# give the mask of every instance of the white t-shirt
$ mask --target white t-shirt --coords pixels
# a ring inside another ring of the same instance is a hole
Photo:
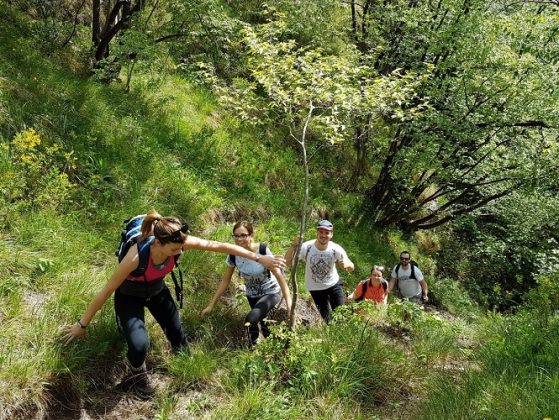
[[[243,280],[246,288],[245,293],[247,297],[260,297],[269,294],[279,293],[281,290],[278,281],[272,272],[270,272],[268,277],[268,270],[261,264],[243,257],[235,256],[235,263],[234,265],[229,254],[226,259],[226,264],[230,267],[237,267],[240,276]],[[272,255],[272,253],[268,247],[266,250],[266,255]]]
[[[339,281],[339,276],[336,266],[336,262],[343,260],[348,258],[346,253],[342,247],[335,243],[330,241],[327,247],[324,251],[319,250],[315,245],[315,240],[311,240],[303,243],[299,254],[299,259],[306,264],[305,273],[305,287],[310,291],[323,290],[333,286]]]
[[[401,295],[405,298],[409,298],[421,295],[422,289],[419,282],[423,281],[424,277],[421,271],[417,266],[413,267],[416,279],[411,279],[411,273],[412,265],[411,262],[405,270],[401,265],[398,271],[398,275],[396,275],[396,266],[392,269],[391,277],[396,279],[396,286],[399,290]]]

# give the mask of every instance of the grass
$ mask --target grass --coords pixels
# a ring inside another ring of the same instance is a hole
[[[0,209],[3,219],[0,248],[0,417],[33,416],[53,404],[54,388],[66,380],[73,399],[86,399],[96,379],[125,358],[125,344],[116,327],[111,301],[97,315],[86,339],[67,347],[61,346],[60,327],[77,319],[117,265],[114,253],[123,219],[154,207],[164,214],[177,214],[190,223],[196,236],[229,242],[233,222],[243,218],[257,222],[256,240],[266,241],[277,254],[283,254],[298,230],[301,170],[297,164],[297,151],[285,145],[282,131],[259,133],[236,126],[208,91],[192,86],[161,62],[134,75],[131,94],[126,95],[120,85],[99,85],[70,70],[59,56],[48,57],[37,50],[27,28],[27,19],[3,7],[0,52],[0,141],[5,145],[27,127],[35,127],[46,144],[60,143],[64,152],[76,157],[76,168],[69,172],[58,160],[44,160],[68,174],[74,188],[66,200],[54,196],[42,206],[29,199],[32,190],[14,202],[2,199]],[[318,210],[329,211],[336,228],[334,240],[344,247],[357,266],[354,274],[341,273],[348,291],[366,276],[374,263],[392,267],[401,249],[410,249],[425,270],[436,302],[454,316],[425,312],[410,304],[394,302],[385,312],[363,304],[359,316],[349,307],[342,308],[331,325],[300,326],[295,336],[278,326],[275,336],[261,342],[251,352],[244,347],[242,324],[248,306],[242,296],[234,307],[221,303],[207,319],[199,316],[222,277],[224,255],[189,251],[180,260],[186,274],[185,310],[180,313],[193,353],[172,355],[165,337],[149,315],[147,319],[151,342],[149,361],[170,381],[150,404],[151,415],[160,418],[206,417],[211,418],[397,418],[411,415],[420,418],[539,418],[559,413],[557,317],[552,310],[497,317],[483,315],[453,281],[432,276],[438,240],[424,236],[405,240],[401,234],[356,225],[356,197],[340,192],[320,177],[319,162],[314,162],[312,213],[305,238],[314,237]],[[10,186],[5,175],[16,170],[11,155],[3,150],[0,172],[2,192]],[[545,323],[531,317],[535,313],[546,315]],[[20,168],[15,179],[29,175]],[[304,296],[302,269],[298,279]]]
[[[220,367],[226,364],[227,358],[225,349],[217,347],[209,348],[195,344],[190,346],[190,351],[185,351],[171,358],[167,361],[166,366],[169,372],[174,378],[174,387],[177,391],[184,390],[194,387],[202,387],[214,381]]]
[[[441,377],[425,404],[423,418],[503,418],[508,419],[551,418],[559,412],[558,398],[559,392],[559,373],[557,365],[557,320],[555,319],[549,329],[542,331],[534,329],[534,317],[529,314],[520,314],[506,317],[492,316],[486,319],[481,327],[480,346],[473,354],[471,368],[465,370],[464,375],[456,379]]]

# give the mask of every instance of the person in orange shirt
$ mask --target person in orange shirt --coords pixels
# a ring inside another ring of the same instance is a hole
[[[360,282],[354,292],[349,295],[347,299],[348,302],[354,301],[358,302],[359,301],[366,300],[378,303],[386,304],[389,292],[388,289],[388,282],[383,277],[383,271],[384,267],[375,265],[371,271],[369,278]]]

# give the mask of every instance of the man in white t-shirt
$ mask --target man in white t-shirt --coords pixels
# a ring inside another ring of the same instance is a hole
[[[396,285],[400,295],[404,298],[416,303],[427,302],[428,300],[428,286],[421,271],[417,265],[411,262],[411,255],[407,250],[400,253],[400,263],[393,268],[389,282],[389,290],[391,293]]]
[[[345,295],[335,264],[351,273],[354,269],[354,265],[348,257],[344,249],[339,245],[331,241],[333,234],[333,224],[327,220],[321,220],[317,227],[317,238],[303,243],[297,258],[306,264],[305,273],[305,284],[313,299],[323,319],[329,324],[331,318],[331,314],[334,309],[344,303]],[[285,254],[287,265],[291,268],[295,251],[300,241],[298,236]]]

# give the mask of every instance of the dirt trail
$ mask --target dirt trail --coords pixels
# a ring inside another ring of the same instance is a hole
[[[157,404],[161,402],[156,398],[150,401],[143,401],[134,396],[132,392],[126,389],[123,383],[129,373],[125,361],[120,361],[111,366],[99,366],[92,376],[88,378],[89,384],[84,392],[79,393],[69,378],[57,378],[54,384],[49,389],[47,399],[50,404],[45,410],[36,410],[35,415],[30,416],[28,412],[16,418],[24,419],[34,418],[48,420],[78,420],[101,419],[113,420],[136,419],[152,419],[157,413]],[[300,298],[297,307],[298,324],[305,325],[323,322],[313,303]],[[165,392],[173,378],[162,370],[153,368],[154,363],[148,359],[147,366],[152,368],[150,372],[150,378],[159,395]],[[192,391],[177,395],[177,409],[181,411],[179,418],[189,419],[190,414],[180,407],[187,407],[191,401],[195,402],[200,399],[200,391]],[[287,321],[287,311],[283,300],[270,317],[277,322]],[[243,341],[239,339],[238,345],[242,345]],[[242,320],[238,320],[240,329]]]
[[[122,384],[129,374],[125,361],[121,360],[111,365],[93,367],[91,373],[85,376],[88,382],[85,390],[80,391],[78,385],[68,377],[56,377],[44,398],[49,402],[48,407],[41,409],[21,411],[12,418],[25,419],[66,420],[105,419],[112,420],[135,419],[152,419],[161,411],[161,398],[156,397],[150,401],[144,401],[138,398]],[[189,407],[203,405],[207,397],[203,391],[193,390],[174,395],[175,400],[174,416],[183,419],[193,418],[189,411]],[[391,325],[380,320],[373,326],[384,333],[395,344],[407,349],[413,340],[413,333],[403,325]],[[174,378],[161,368],[153,368],[161,365],[161,360],[157,361],[148,358],[147,362],[152,382],[157,390],[157,396],[165,395]],[[311,325],[323,322],[315,306],[311,301],[301,298],[297,305],[298,325]],[[408,400],[407,408],[389,409],[385,412],[386,418],[398,418],[413,407],[414,399],[413,392],[409,389],[409,395],[400,395],[403,400]],[[460,359],[446,359],[443,365],[431,367],[436,369],[455,370],[458,374],[468,365],[468,361]],[[451,322],[457,318],[445,310],[431,305],[425,305],[425,311]],[[270,317],[277,322],[286,321],[288,314],[283,300]],[[459,337],[460,347],[471,348],[472,344],[471,337]],[[239,339],[234,345],[243,346],[243,340]],[[243,321],[239,320],[240,329]]]
[[[111,420],[134,419],[151,419],[155,415],[152,401],[144,401],[135,397],[123,384],[129,373],[124,362],[119,362],[112,366],[100,366],[95,375],[89,378],[90,386],[79,396],[73,386],[71,380],[62,378],[49,391],[51,404],[45,413],[38,413],[37,418],[52,420],[63,420],[107,419]],[[153,383],[159,390],[164,389],[171,379],[168,375],[152,369],[150,375]]]

